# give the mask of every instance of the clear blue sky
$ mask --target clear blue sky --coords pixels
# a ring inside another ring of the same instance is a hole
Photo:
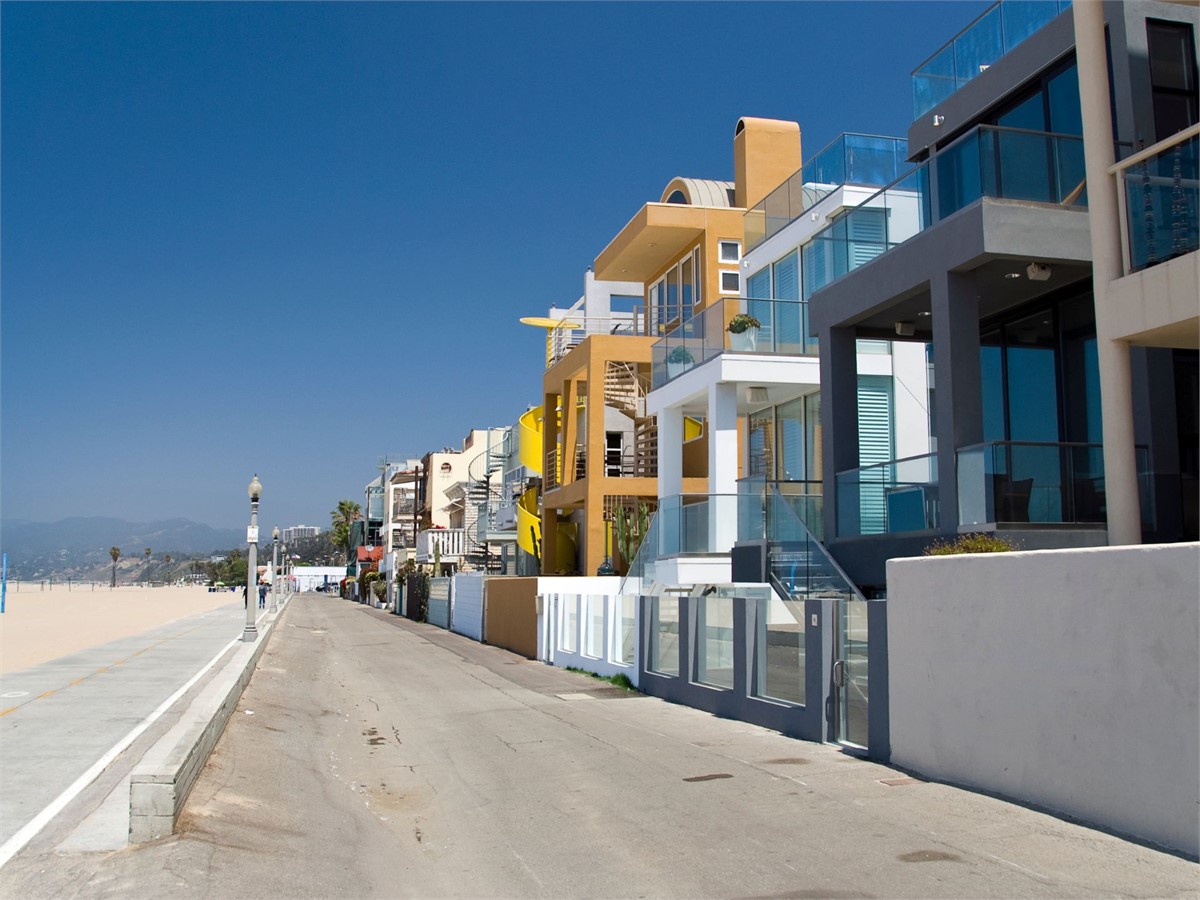
[[[843,131],[904,135],[911,118],[910,71],[984,8],[985,3],[357,4],[27,4],[0,6],[2,83],[0,455],[3,517],[50,521],[76,514],[143,520],[181,516],[227,528],[247,519],[246,483],[260,474],[265,523],[328,525],[328,512],[342,496],[359,499],[381,455],[413,455],[459,443],[470,428],[510,424],[540,393],[544,338],[516,320],[577,299],[586,267],[619,229],[675,175],[732,179],[732,133],[741,114],[797,120],[807,156]]]

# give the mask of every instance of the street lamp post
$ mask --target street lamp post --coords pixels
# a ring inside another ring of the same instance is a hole
[[[262,485],[255,474],[247,490],[251,503],[251,520],[247,531],[248,553],[248,560],[246,594],[246,622],[242,638],[243,642],[254,642],[257,638],[256,618],[257,602],[257,553],[258,531],[257,519],[259,502],[262,491]]]
[[[272,582],[271,587],[272,599],[270,609],[271,613],[278,613],[279,583],[280,578],[279,571],[279,560],[278,556],[279,548],[279,531],[278,526],[274,526],[272,534],[273,540]]]

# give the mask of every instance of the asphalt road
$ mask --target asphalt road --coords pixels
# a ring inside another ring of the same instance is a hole
[[[948,786],[924,782],[837,751],[635,694],[335,598],[303,594],[284,614],[234,717],[188,803],[179,833],[150,845],[105,853],[65,853],[47,834],[0,871],[0,894],[7,897],[953,897],[1195,897],[1200,889],[1200,867],[1188,861],[1032,810]]]

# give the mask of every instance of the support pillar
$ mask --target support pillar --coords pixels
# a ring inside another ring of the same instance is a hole
[[[1130,353],[1127,342],[1111,338],[1107,293],[1110,283],[1122,276],[1122,246],[1116,180],[1108,171],[1115,163],[1113,130],[1110,116],[1108,71],[1105,38],[1104,3],[1073,3],[1081,110],[1085,136],[1084,148],[1093,268],[1093,288],[1101,398],[1102,431],[1108,537],[1109,545],[1139,544],[1142,540],[1137,476]]]
[[[737,385],[732,383],[716,383],[709,385],[707,411],[707,432],[709,467],[708,490],[710,497],[708,515],[709,551],[727,553],[737,540]]]
[[[822,350],[820,356],[823,490],[824,496],[823,512],[825,540],[830,541],[839,535],[839,506],[843,505],[836,484],[836,472],[856,468],[859,464],[856,339],[852,328],[822,329],[819,339]],[[857,533],[858,524],[857,495],[845,504],[847,508],[841,524],[841,534]]]
[[[670,407],[658,412],[658,493],[661,507],[662,498],[682,495],[683,444],[684,432],[682,407]]]
[[[937,273],[930,283],[936,393],[938,494],[940,511],[939,533],[955,536],[959,523],[959,490],[956,462],[957,449],[983,442],[983,429],[978,300],[973,280],[970,276],[953,272]]]

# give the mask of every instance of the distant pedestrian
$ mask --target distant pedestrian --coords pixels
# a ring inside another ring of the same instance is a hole
[[[259,609],[265,608],[265,603],[268,589],[268,585],[265,583],[259,584]]]
[[[244,608],[248,608],[248,585],[244,585],[243,590]]]

